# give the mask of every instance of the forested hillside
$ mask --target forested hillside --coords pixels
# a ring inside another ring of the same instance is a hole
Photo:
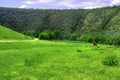
[[[46,39],[49,39],[49,36],[53,36],[55,37],[50,37],[51,40],[51,38],[58,39],[63,39],[78,40],[82,40],[91,42],[94,41],[94,40],[98,41],[113,44],[118,44],[120,43],[120,39],[118,39],[120,36],[120,8],[119,6],[117,7],[111,7],[92,9],[78,9],[60,10],[51,10],[33,9],[27,9],[9,8],[5,8],[1,7],[0,10],[0,24],[7,27],[17,31],[23,33],[27,35],[38,37]],[[86,40],[84,40],[84,37],[87,37]],[[117,38],[117,42],[115,42],[116,40]],[[96,37],[97,35],[97,39]],[[93,41],[93,37],[94,39]],[[101,39],[102,37],[102,41]],[[48,33],[50,34],[47,34]],[[44,37],[45,36],[47,37]]]

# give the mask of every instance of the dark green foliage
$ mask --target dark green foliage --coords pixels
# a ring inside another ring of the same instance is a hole
[[[77,50],[77,52],[82,52],[82,50]]]
[[[116,45],[120,45],[120,32],[114,32],[116,33],[112,34],[112,36],[108,37],[107,42],[107,43],[112,45],[112,44]]]
[[[43,32],[39,34],[39,39],[42,39],[49,40],[49,36],[48,33],[43,33]]]
[[[81,35],[78,39],[78,41],[82,41],[91,42],[93,41],[92,36],[85,34],[83,35]]]
[[[93,37],[93,41],[100,43],[105,43],[106,42],[106,38],[104,36],[100,35],[94,35]]]
[[[70,10],[50,10],[34,9],[25,9],[9,8],[2,8],[1,6],[0,11],[0,24],[10,28],[19,32],[21,32],[29,30],[34,30],[36,34],[35,33],[35,37],[38,37],[39,32],[41,32],[47,29],[54,30],[52,31],[59,30],[61,34],[55,38],[59,39],[64,38],[66,39],[69,39],[70,35],[71,37],[71,32],[75,32],[79,27],[78,26],[82,27],[81,22],[82,24],[85,17],[89,11],[81,9],[77,10],[72,9]]]
[[[33,30],[25,30],[27,31],[23,31],[22,33],[28,36],[35,37],[35,31]]]
[[[69,40],[77,41],[75,40],[77,40],[77,36],[74,32],[70,37]]]
[[[106,42],[106,38],[104,36],[100,35],[90,35],[84,34],[83,36],[82,34],[78,40],[81,41],[91,42],[104,43]]]
[[[46,30],[42,31],[44,32],[39,33],[39,39],[51,40],[56,39],[60,40],[63,39],[62,34],[59,30],[52,31],[48,29]]]
[[[27,35],[34,37],[38,37],[42,39],[50,39],[48,40],[55,39],[64,39],[75,40],[77,39],[81,41],[93,42],[94,41],[102,43],[116,44],[120,44],[120,38],[113,35],[114,34],[113,31],[115,31],[115,33],[120,31],[120,22],[119,24],[120,18],[120,8],[119,6],[117,7],[111,7],[92,9],[78,9],[60,10],[52,10],[46,9],[48,10],[38,9],[24,9],[10,8],[6,8],[0,7],[0,24],[7,27],[19,32],[21,32]],[[48,29],[53,31],[49,32],[43,32]],[[32,30],[34,31],[31,31]],[[40,32],[42,33],[39,33]]]
[[[53,31],[52,33],[52,31],[48,29],[49,30],[46,30],[44,31],[39,34],[39,39],[41,39],[50,40],[55,39],[55,35]]]
[[[60,30],[56,30],[54,31],[55,37],[55,39],[57,39],[61,40],[63,38],[62,35],[61,31]]]
[[[111,66],[115,66],[119,65],[119,63],[116,55],[110,55],[106,57],[102,62],[104,65]]]

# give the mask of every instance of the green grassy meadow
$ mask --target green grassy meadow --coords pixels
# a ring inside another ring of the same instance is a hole
[[[0,80],[120,80],[120,65],[115,66],[111,66],[105,65],[101,62],[105,59],[106,56],[113,55],[117,56],[119,62],[120,60],[120,47],[118,46],[114,46],[98,44],[98,46],[94,46],[90,43],[79,42],[61,41],[48,41],[40,40],[38,41],[29,41],[19,42],[21,41],[15,42],[0,42]]]
[[[24,35],[12,30],[0,25],[0,40],[26,40],[33,39],[31,37],[27,36]]]

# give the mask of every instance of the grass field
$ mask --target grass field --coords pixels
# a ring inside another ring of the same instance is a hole
[[[0,25],[0,40],[26,40],[33,39],[31,37],[27,36],[24,35],[12,30]]]
[[[15,42],[0,42],[0,80],[120,80],[120,65],[114,66],[105,65],[104,66],[103,61],[107,56],[112,55],[118,56],[117,57],[118,63],[120,60],[120,48],[117,46],[113,46],[98,44],[98,46],[96,47],[89,43],[87,43],[81,42],[83,43],[78,42],[60,41],[62,42],[56,41],[47,41],[41,40],[39,41],[31,41],[19,42],[21,41]]]

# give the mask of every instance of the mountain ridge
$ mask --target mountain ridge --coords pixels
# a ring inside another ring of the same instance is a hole
[[[27,30],[31,30],[34,31],[34,36],[37,37],[39,33],[47,29],[49,29],[53,31],[58,30],[60,31],[63,38],[64,39],[70,39],[73,35],[77,38],[84,34],[94,35],[98,34],[100,35],[104,35],[107,37],[111,36],[111,33],[119,33],[120,28],[119,24],[120,25],[119,21],[120,19],[120,6],[115,6],[113,7],[108,7],[93,9],[76,9],[62,10],[46,9],[48,10],[38,9],[27,9],[9,8],[0,8],[0,24],[14,30],[22,33],[26,32],[30,32]]]

